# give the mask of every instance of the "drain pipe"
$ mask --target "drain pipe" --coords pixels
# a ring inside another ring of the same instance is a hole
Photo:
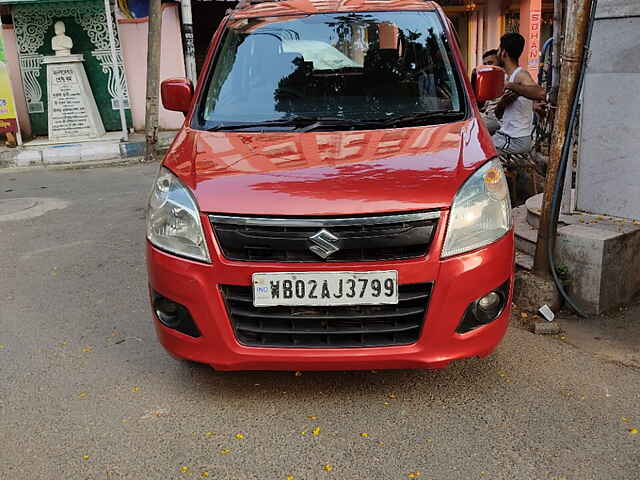
[[[192,82],[195,87],[197,80],[194,40],[192,12],[191,0],[181,0],[181,17],[185,51],[184,54],[185,67],[187,76]]]
[[[128,142],[129,138],[128,128],[127,126],[123,90],[124,90],[123,85],[118,58],[116,46],[113,19],[112,13],[110,2],[110,0],[104,0],[105,9],[111,54],[112,58],[114,76],[116,88],[117,101],[119,110],[122,132],[122,142]]]
[[[572,103],[567,132],[562,151],[559,168],[554,187],[551,204],[551,210],[549,218],[549,224],[550,240],[554,238],[556,234],[560,208],[563,192],[568,162],[572,148],[572,140],[575,129],[578,110],[588,62],[591,41],[598,0],[591,0],[591,9],[587,27],[586,38],[581,61],[581,67],[580,74],[578,78],[577,90]],[[555,284],[562,296],[572,309],[580,316],[584,318],[584,313],[578,308],[573,300],[569,297],[562,284],[556,271],[556,263],[554,257],[554,241],[547,242],[547,254],[551,273]]]

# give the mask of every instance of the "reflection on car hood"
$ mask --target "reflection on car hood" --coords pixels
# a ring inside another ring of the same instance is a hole
[[[496,154],[490,138],[475,119],[446,125],[382,130],[295,133],[223,132],[205,132],[185,129],[177,137],[165,160],[165,165],[177,174],[192,190],[203,212],[260,215],[345,215],[423,210],[448,207],[460,186],[475,169]]]

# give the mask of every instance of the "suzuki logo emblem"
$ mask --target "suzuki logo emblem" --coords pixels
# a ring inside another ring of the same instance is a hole
[[[340,250],[340,248],[334,244],[340,239],[325,229],[323,229],[308,239],[316,245],[309,246],[310,250],[322,258],[325,259],[334,253]]]

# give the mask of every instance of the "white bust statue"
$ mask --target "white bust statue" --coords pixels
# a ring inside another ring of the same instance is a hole
[[[73,46],[73,40],[69,37],[65,35],[66,28],[65,25],[62,21],[57,21],[54,26],[55,35],[52,39],[52,48],[54,51],[56,56],[67,56],[71,54],[71,50]]]

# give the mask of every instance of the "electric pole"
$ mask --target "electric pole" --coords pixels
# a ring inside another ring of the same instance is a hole
[[[146,140],[144,161],[147,162],[156,160],[158,138],[159,118],[159,105],[161,44],[162,10],[161,0],[150,0],[149,4],[147,72],[146,107],[145,132]]]
[[[572,104],[577,92],[578,81],[580,76],[582,59],[587,38],[591,4],[591,0],[567,0],[567,18],[565,24],[567,29],[564,39],[558,100],[544,192],[534,264],[534,274],[543,277],[551,276],[548,254],[548,246],[554,244],[557,227],[555,223],[556,219],[551,223],[551,209],[554,189],[559,172],[559,166],[566,136],[570,133],[568,129]]]

